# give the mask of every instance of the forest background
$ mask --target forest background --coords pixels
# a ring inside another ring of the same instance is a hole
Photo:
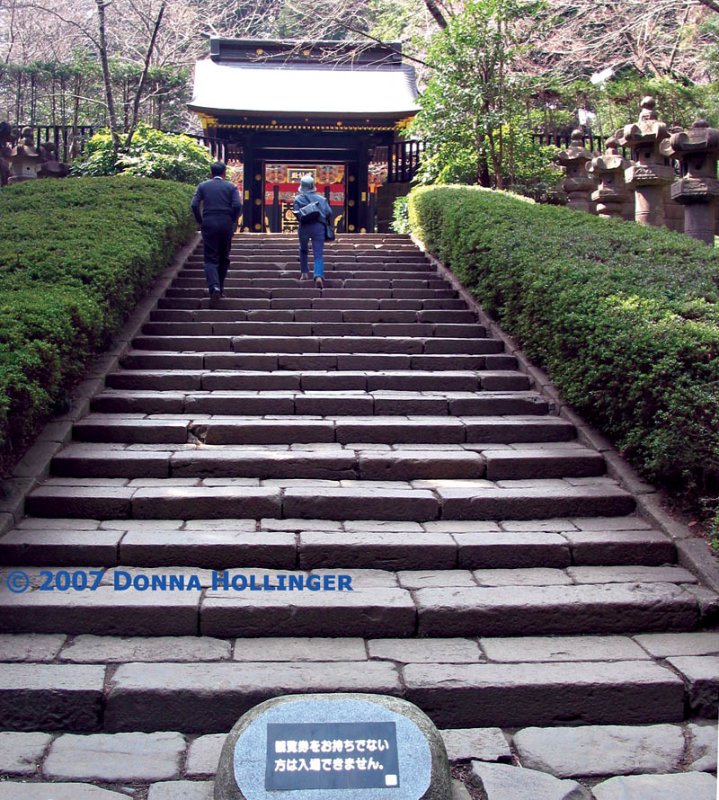
[[[128,146],[140,123],[171,131],[197,130],[197,120],[187,112],[194,60],[207,56],[209,36],[280,38],[305,40],[355,39],[359,47],[378,42],[401,42],[405,58],[417,68],[422,108],[409,134],[431,143],[421,177],[424,182],[465,182],[535,193],[537,185],[552,184],[551,151],[531,141],[531,132],[568,133],[580,120],[594,133],[605,136],[637,117],[640,97],[651,93],[657,98],[660,117],[670,125],[688,126],[697,116],[719,123],[719,0],[456,0],[170,0],[0,0],[0,119],[15,125],[108,125],[118,149]]]

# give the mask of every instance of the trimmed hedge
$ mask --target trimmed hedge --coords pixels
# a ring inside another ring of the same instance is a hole
[[[50,414],[62,406],[70,388],[82,375],[89,358],[105,347],[160,271],[168,264],[176,247],[188,239],[195,227],[189,208],[192,187],[156,180],[121,177],[32,181],[0,190],[0,469],[5,475]]]
[[[719,471],[719,257],[715,251],[680,234],[533,203],[506,194],[470,187],[427,187],[413,190],[409,203],[410,229],[449,267],[507,332],[519,340],[530,358],[545,367],[564,396],[589,421],[606,433],[646,476],[661,485],[693,496],[716,495]]]

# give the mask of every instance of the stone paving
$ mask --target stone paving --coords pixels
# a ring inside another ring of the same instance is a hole
[[[476,311],[406,237],[372,235],[341,238],[330,250],[324,291],[296,280],[294,241],[282,236],[237,237],[226,292],[218,310],[207,307],[199,252],[192,253],[72,430],[72,440],[52,459],[50,476],[27,497],[26,514],[0,540],[0,800],[209,799],[223,737],[242,712],[275,694],[311,691],[367,691],[398,695],[416,703],[439,724],[454,768],[456,800],[592,800],[713,800],[716,789],[719,644],[717,596],[679,562],[676,543],[637,510],[636,496],[616,479],[613,459],[578,437],[574,423],[553,414],[551,394],[541,394],[501,339],[492,337]],[[92,571],[96,591],[43,591],[43,584],[83,569]],[[28,574],[28,591],[12,594],[7,578],[20,568]],[[190,580],[185,591],[148,591],[153,582]],[[291,579],[315,590],[269,590]]]

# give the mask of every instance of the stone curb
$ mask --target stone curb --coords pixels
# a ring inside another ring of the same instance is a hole
[[[84,378],[75,388],[70,409],[64,414],[51,418],[15,467],[11,478],[0,482],[0,536],[12,529],[24,516],[25,497],[49,474],[52,457],[70,441],[74,422],[89,413],[91,398],[104,388],[106,375],[117,368],[120,360],[130,348],[132,340],[138,335],[148,316],[200,241],[200,234],[195,232],[190,241],[177,250],[170,264],[159,274],[151,288],[134,309],[119,332],[114,337],[108,349],[95,356],[89,364]]]
[[[719,561],[711,556],[704,540],[694,536],[688,527],[672,517],[663,507],[656,487],[645,481],[625,459],[605,436],[585,422],[564,399],[545,371],[532,364],[515,339],[504,332],[501,328],[480,306],[476,300],[450,269],[426,250],[424,243],[411,234],[412,240],[476,314],[479,322],[487,328],[488,334],[503,341],[508,352],[516,357],[519,370],[527,374],[538,392],[549,402],[551,410],[574,425],[577,430],[578,440],[584,445],[599,452],[605,457],[608,475],[634,496],[639,514],[655,525],[675,543],[680,564],[692,572],[715,591],[719,591]]]

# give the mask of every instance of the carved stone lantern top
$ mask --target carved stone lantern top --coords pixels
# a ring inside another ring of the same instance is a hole
[[[661,150],[666,157],[680,160],[682,167],[682,178],[671,186],[671,195],[674,200],[685,205],[708,202],[714,196],[719,195],[719,180],[717,180],[717,163],[719,159],[719,130],[710,127],[706,121],[699,119],[688,130],[675,132],[662,145]]]
[[[24,156],[32,158],[40,158],[40,155],[34,146],[33,139],[33,133],[32,128],[26,127],[22,129],[22,131],[17,143],[12,152],[13,157],[18,156]]]
[[[660,149],[660,144],[670,136],[669,132],[665,123],[658,120],[655,100],[651,97],[645,97],[642,101],[638,122],[626,126],[614,133],[619,145],[631,147],[634,163],[626,169],[625,178],[627,183],[636,187],[665,185],[671,183],[674,177],[673,167],[665,162],[665,157]]]
[[[615,135],[606,140],[606,148],[605,153],[594,158],[586,166],[586,171],[590,174],[599,176],[604,173],[621,171],[630,165],[622,155],[619,150],[619,143]]]
[[[568,170],[572,169],[583,168],[586,163],[591,160],[594,154],[585,148],[584,141],[584,133],[579,129],[574,129],[571,135],[571,144],[566,150],[562,150],[554,157],[554,161]]]
[[[634,159],[640,164],[663,163],[663,156],[658,152],[659,144],[669,136],[666,124],[658,120],[658,115],[656,109],[656,101],[651,97],[645,97],[642,101],[638,122],[627,125],[622,129],[618,130],[615,135],[620,145],[631,147]]]
[[[662,142],[661,151],[667,158],[674,158],[681,161],[687,178],[707,178],[715,179],[717,175],[717,161],[719,157],[719,130],[711,127],[705,120],[700,119],[694,122],[692,127],[685,131],[680,131],[671,135],[668,140]]]
[[[594,187],[594,180],[587,174],[586,167],[591,160],[594,154],[585,148],[583,140],[584,136],[582,130],[576,129],[572,133],[570,146],[565,150],[559,152],[554,158],[554,162],[565,168],[565,178],[562,184],[563,188],[570,196],[576,192],[589,194]]]

